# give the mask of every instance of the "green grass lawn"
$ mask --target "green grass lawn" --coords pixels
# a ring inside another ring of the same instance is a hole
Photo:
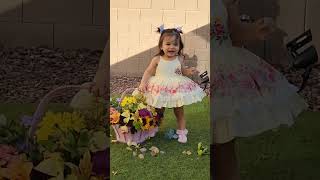
[[[320,112],[307,112],[302,114],[291,128],[286,128],[284,127],[275,132],[269,131],[263,134],[253,137],[240,139],[237,145],[239,150],[241,175],[243,180],[319,180],[320,178],[320,132]]]
[[[209,172],[210,159],[209,155],[199,156],[197,154],[197,146],[198,142],[202,142],[204,145],[209,147],[210,141],[209,104],[207,98],[205,101],[185,107],[185,116],[187,124],[187,128],[189,131],[187,144],[182,144],[174,140],[169,140],[164,137],[165,132],[170,128],[176,128],[177,126],[175,117],[172,109],[166,109],[164,121],[162,123],[159,131],[155,137],[148,140],[143,144],[148,150],[151,146],[155,146],[165,153],[153,158],[150,153],[147,152],[144,159],[140,159],[132,155],[132,152],[126,149],[127,145],[122,143],[111,144],[111,171],[117,172],[116,176],[111,173],[111,179],[117,180],[118,179],[147,180],[170,179],[174,180],[181,179],[199,179],[203,180],[210,179],[210,170]],[[182,153],[185,150],[189,150],[193,153],[190,155],[186,155]]]

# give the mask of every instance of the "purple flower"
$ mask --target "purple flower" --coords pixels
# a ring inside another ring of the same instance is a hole
[[[152,117],[151,111],[150,113],[147,109],[142,109],[140,110],[139,111],[139,116],[142,117],[148,117],[146,116]]]
[[[110,148],[108,148],[102,151],[99,151],[92,154],[93,172],[97,174],[98,175],[104,175],[108,177],[109,177],[110,168],[109,164],[110,160]]]
[[[18,141],[16,144],[17,149],[22,152],[26,152],[27,150],[27,145],[24,140],[25,139]]]
[[[121,100],[121,98],[116,98],[116,100],[119,104]]]
[[[21,123],[26,127],[31,126],[33,119],[33,117],[32,116],[28,116],[24,115],[21,119]]]

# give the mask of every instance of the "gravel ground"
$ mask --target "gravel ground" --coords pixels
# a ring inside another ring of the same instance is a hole
[[[0,52],[0,102],[8,103],[12,102],[21,103],[32,103],[36,102],[51,90],[58,86],[67,85],[78,85],[92,80],[95,74],[102,51],[98,50],[94,51],[86,49],[71,50],[55,49],[50,49],[45,47],[27,48],[18,47],[13,49],[3,49]],[[66,92],[65,95],[54,99],[53,101],[70,101],[70,99],[76,92]]]
[[[92,80],[96,71],[102,51],[98,50],[79,49],[75,50],[51,49],[46,47],[26,48],[19,47],[12,49],[5,49],[0,47],[0,102],[5,103],[33,103],[37,102],[48,92],[54,88],[62,85],[81,84]],[[308,101],[311,110],[320,111],[320,64],[314,68],[306,88],[300,94]],[[112,76],[110,79],[110,93],[121,94],[126,88],[137,87],[140,81],[141,77]],[[285,75],[290,82],[298,86],[301,81],[300,72],[290,72],[287,68],[275,67]],[[69,101],[76,92],[66,92],[64,96],[57,97],[54,101],[64,102]]]

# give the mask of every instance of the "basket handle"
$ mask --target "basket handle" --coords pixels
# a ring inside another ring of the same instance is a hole
[[[41,121],[42,118],[49,103],[51,99],[55,97],[61,93],[65,92],[65,90],[70,89],[78,90],[83,89],[87,89],[87,87],[82,85],[68,85],[64,86],[61,86],[52,90],[43,97],[38,105],[36,110],[32,117],[31,127],[30,128],[28,133],[27,142],[29,138],[33,138],[34,136],[35,130],[36,130],[38,125]]]

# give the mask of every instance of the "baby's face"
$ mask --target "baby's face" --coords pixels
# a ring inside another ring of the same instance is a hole
[[[179,47],[180,47],[179,40],[175,37],[177,36],[168,36],[164,37],[161,49],[163,50],[165,55],[169,58],[173,57],[177,55],[178,55]]]

